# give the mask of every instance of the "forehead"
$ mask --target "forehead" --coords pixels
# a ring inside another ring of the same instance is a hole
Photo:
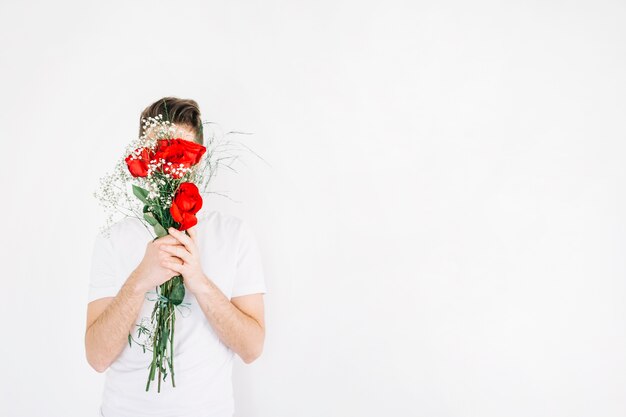
[[[196,136],[195,130],[191,126],[184,124],[171,124],[175,129],[171,132],[172,138],[180,138],[191,141],[194,141]],[[155,127],[148,128],[146,133],[148,137],[153,137],[155,132]]]

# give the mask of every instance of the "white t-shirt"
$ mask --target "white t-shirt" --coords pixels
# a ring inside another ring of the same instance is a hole
[[[133,341],[131,347],[127,342],[121,353],[107,370],[100,413],[105,417],[232,417],[234,410],[231,374],[234,352],[221,341],[198,306],[195,296],[187,289],[183,303],[190,303],[188,308],[177,306],[174,336],[174,367],[176,387],[172,387],[171,376],[169,372],[158,393],[158,372],[146,392],[151,354]],[[246,222],[238,217],[201,209],[198,214],[197,235],[203,271],[228,298],[255,293],[266,293],[266,289],[261,258],[254,234]],[[143,259],[147,243],[154,238],[138,218],[128,217],[112,225],[109,238],[97,233],[94,245],[87,302],[104,297],[115,296],[128,277]],[[140,324],[143,317],[149,322],[155,301],[154,288],[146,294],[141,311],[134,324]],[[133,326],[133,339],[145,343],[145,336],[137,336],[137,326]]]

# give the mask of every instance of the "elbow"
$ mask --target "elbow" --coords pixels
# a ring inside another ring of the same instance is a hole
[[[240,356],[245,364],[249,364],[253,362],[258,359],[261,355],[263,351],[264,344],[265,338],[265,327],[262,325],[260,325],[260,331],[253,340],[253,342],[249,343],[248,347],[244,353]]]
[[[97,371],[96,372],[100,373],[104,373],[109,367],[110,366],[104,365],[95,365],[97,366],[92,365],[92,368]]]
[[[86,359],[91,368],[95,370],[96,372],[101,373],[105,372],[108,368],[110,364],[106,363],[102,360],[96,357],[96,355],[89,349],[86,344]]]
[[[246,364],[250,364],[256,360],[261,355],[259,354],[250,354],[242,357],[243,362]]]
[[[89,337],[89,333],[87,328],[85,335],[85,356],[88,363],[92,369],[99,373],[105,372],[109,367],[111,363],[106,360],[103,356],[101,352],[99,353],[95,348],[92,341]]]
[[[93,369],[97,372],[99,373],[103,373],[108,369],[109,365],[104,363],[105,362],[95,360],[87,356],[87,361],[91,367]]]
[[[260,357],[263,351],[263,346],[264,345],[260,344],[255,349],[248,352],[244,355],[240,356],[245,364],[249,364],[253,362]]]

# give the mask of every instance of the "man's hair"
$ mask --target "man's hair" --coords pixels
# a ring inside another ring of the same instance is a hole
[[[175,97],[165,97],[156,101],[144,109],[140,117],[140,123],[139,136],[143,135],[143,118],[154,117],[162,113],[163,120],[167,120],[176,125],[188,125],[195,133],[196,137],[195,141],[200,144],[204,143],[202,124],[200,110],[197,102],[191,99],[182,99]]]

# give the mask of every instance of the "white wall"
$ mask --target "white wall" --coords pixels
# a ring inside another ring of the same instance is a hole
[[[617,1],[420,2],[274,1],[252,2],[3,2],[0,6],[0,109],[2,151],[3,287],[1,343],[0,416],[92,416],[98,404],[104,376],[93,372],[84,358],[85,297],[92,239],[104,216],[91,193],[127,141],[136,134],[139,111],[164,94],[197,99],[205,117],[227,128],[255,132],[242,140],[269,163],[246,154],[237,174],[219,173],[219,188],[241,203],[217,196],[207,204],[250,221],[260,241],[268,282],[266,301],[267,336],[264,355],[250,366],[237,361],[234,376],[238,417],[433,416],[609,417],[626,415],[626,262],[625,75],[626,5]]]

